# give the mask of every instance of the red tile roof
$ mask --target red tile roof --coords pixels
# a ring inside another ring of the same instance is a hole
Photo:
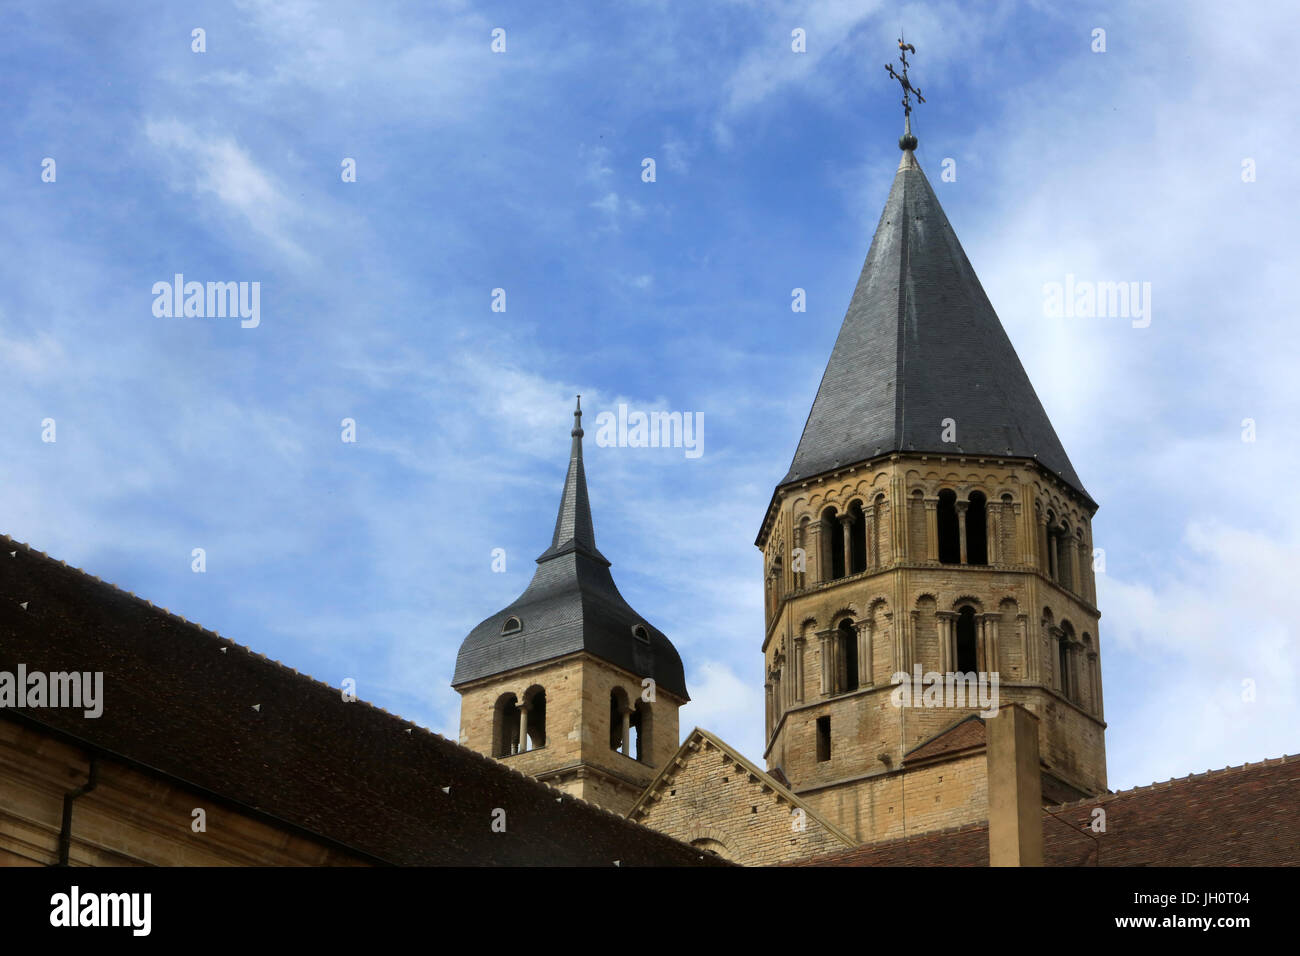
[[[7,711],[97,750],[281,821],[380,862],[409,865],[715,865],[718,861],[664,835],[574,798],[370,704],[344,701],[341,692],[0,534],[0,670],[104,672],[103,716],[88,719],[79,708]],[[506,810],[506,832],[491,830],[493,809]]]
[[[1300,865],[1300,756],[1287,756],[1100,796],[1043,809],[1044,860],[1047,866],[1257,866]],[[988,866],[987,824],[976,824],[799,861],[802,866]],[[1089,827],[1096,807],[1104,808],[1106,833],[1093,833]]]
[[[976,748],[983,748],[986,744],[986,732],[983,719],[976,715],[970,715],[923,742],[904,756],[904,764],[911,764]]]

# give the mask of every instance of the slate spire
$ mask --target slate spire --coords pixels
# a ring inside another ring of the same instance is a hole
[[[1032,458],[1089,499],[1016,353],[915,156],[915,141],[908,121],[896,176],[789,470],[781,485],[896,451]],[[955,443],[943,440],[946,419],[955,423]]]
[[[631,608],[620,594],[610,572],[610,563],[596,548],[582,452],[580,395],[572,427],[570,457],[551,546],[537,558],[534,576],[519,598],[475,627],[460,645],[452,686],[582,651],[643,677],[649,677],[684,701],[688,699],[681,659],[668,638]]]
[[[574,424],[571,434],[570,460],[558,512],[551,547],[537,560],[541,560],[574,550],[579,550],[605,563],[609,563],[596,548],[582,453],[582,441],[584,434],[581,424],[582,413],[579,394],[574,414]]]

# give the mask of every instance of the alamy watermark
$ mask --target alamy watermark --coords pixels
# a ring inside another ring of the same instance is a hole
[[[628,411],[627,404],[619,404],[617,413],[602,410],[596,417],[596,444],[600,447],[664,448],[668,447],[685,449],[685,458],[696,459],[703,455],[703,413],[697,412]]]
[[[1150,325],[1152,316],[1151,282],[1094,282],[1086,280],[1076,280],[1074,274],[1067,274],[1064,283],[1054,281],[1043,284],[1043,309],[1045,318],[1132,318],[1132,328],[1145,328]]]
[[[916,664],[912,675],[900,671],[891,675],[891,684],[895,685],[890,700],[896,708],[909,707],[979,707],[981,717],[990,718],[996,716],[999,706],[1000,677],[998,672],[922,672],[921,665]]]
[[[153,283],[152,293],[155,297],[152,308],[154,317],[188,317],[211,318],[240,317],[242,328],[256,328],[260,323],[260,281],[209,282],[185,281],[182,273],[176,273],[171,283],[164,280]]]
[[[66,708],[83,709],[84,717],[93,719],[101,716],[103,709],[103,672],[28,672],[26,665],[19,663],[16,672],[0,671],[0,708]]]

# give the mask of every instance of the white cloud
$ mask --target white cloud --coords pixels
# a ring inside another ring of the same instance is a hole
[[[295,226],[304,219],[303,213],[269,172],[258,165],[246,150],[229,137],[202,133],[175,118],[145,121],[145,136],[159,152],[159,157],[169,163],[176,181],[197,196],[212,195],[225,207],[225,211],[241,219],[280,250],[300,263],[309,262],[311,257],[291,234]]]

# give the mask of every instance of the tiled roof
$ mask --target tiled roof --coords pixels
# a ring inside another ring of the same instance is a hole
[[[986,746],[986,733],[983,719],[977,715],[970,715],[936,734],[907,753],[904,757],[904,764],[911,764],[979,747]]]
[[[539,558],[533,579],[520,597],[473,628],[460,647],[452,682],[454,686],[584,650],[641,678],[654,678],[656,685],[686,702],[688,698],[681,659],[670,640],[629,606],[618,591],[609,569],[610,563],[596,548],[583,462],[581,412],[577,410],[572,432],[571,455],[551,545]],[[504,626],[510,618],[517,618],[522,628],[506,632]],[[644,640],[634,635],[634,628],[643,628]]]
[[[912,151],[905,151],[789,471],[780,486],[885,454],[908,451],[1033,459],[1079,492],[1087,495],[1053,428],[1014,349]],[[956,421],[955,443],[943,441],[943,420]]]
[[[382,862],[405,865],[681,865],[716,862],[669,838],[567,795],[370,704],[344,701],[339,691],[0,534],[0,670],[104,672],[103,716],[88,719],[80,709],[24,709],[24,718],[112,757],[271,817]],[[492,832],[495,808],[505,809],[506,832]]]
[[[1300,865],[1300,820],[1295,811],[1300,802],[1300,757],[1288,756],[1099,796],[1043,810],[1044,860],[1048,866],[1259,866]],[[976,824],[798,861],[803,866],[988,866],[988,825]],[[1093,833],[1090,828],[1096,807],[1105,810],[1105,833]]]

